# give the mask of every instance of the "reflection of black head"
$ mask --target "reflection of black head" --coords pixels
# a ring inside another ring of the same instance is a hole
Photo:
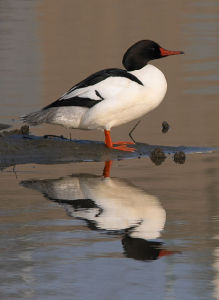
[[[127,235],[122,240],[122,242],[124,250],[124,254],[129,258],[133,258],[137,260],[144,260],[142,261],[151,260],[156,260],[159,256],[161,250],[159,247],[163,244],[160,242],[152,241],[148,241],[143,239],[137,238],[133,238]]]

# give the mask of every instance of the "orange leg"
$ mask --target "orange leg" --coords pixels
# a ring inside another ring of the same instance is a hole
[[[126,151],[133,152],[137,149],[126,146],[130,144],[135,144],[132,142],[125,142],[121,141],[121,142],[112,143],[111,137],[110,135],[110,131],[108,130],[104,130],[105,136],[105,144],[108,148],[115,149],[123,151]],[[116,145],[122,145],[120,146],[114,146]]]
[[[105,166],[103,171],[103,175],[106,179],[106,177],[110,177],[110,171],[112,163],[112,160],[108,161],[105,161]]]

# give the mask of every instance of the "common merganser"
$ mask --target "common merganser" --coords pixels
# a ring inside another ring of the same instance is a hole
[[[90,130],[95,129],[104,130],[105,136],[105,144],[108,148],[126,151],[135,151],[134,148],[127,146],[133,142],[119,142],[113,143],[111,139],[110,132],[111,128],[123,124],[141,117],[158,106],[164,98],[167,88],[167,83],[164,75],[159,69],[147,63],[151,60],[156,59],[172,55],[183,54],[183,51],[174,51],[166,50],[156,43],[150,40],[141,40],[130,47],[123,56],[123,64],[126,70],[116,68],[106,69],[93,74],[74,86],[61,97],[57,100],[39,111],[31,113],[23,117],[23,121],[31,125],[38,125],[42,123],[57,124],[69,128]]]

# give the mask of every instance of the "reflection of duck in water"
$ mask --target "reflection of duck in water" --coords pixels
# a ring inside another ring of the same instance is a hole
[[[43,193],[45,197],[62,205],[70,216],[86,220],[90,228],[95,229],[104,230],[118,234],[125,234],[122,241],[125,253],[129,257],[146,260],[149,259],[155,259],[161,255],[166,255],[174,252],[163,250],[160,247],[163,243],[146,241],[146,239],[155,239],[159,237],[160,233],[164,226],[166,218],[165,210],[161,206],[159,200],[154,196],[148,194],[124,180],[116,178],[109,178],[109,171],[111,162],[107,162],[104,171],[104,177],[85,174],[74,175],[54,180],[40,180],[26,181],[22,182],[23,186],[35,189]]]

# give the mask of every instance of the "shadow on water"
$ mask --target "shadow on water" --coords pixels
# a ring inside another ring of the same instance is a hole
[[[153,162],[157,165],[159,165],[166,159],[167,155],[172,155],[175,163],[185,163],[186,155],[192,153],[205,153],[217,150],[216,148],[204,147],[167,146],[157,145],[152,145],[141,143],[136,143],[134,146],[137,151],[131,152],[127,152],[106,148],[103,142],[84,140],[70,140],[63,137],[49,136],[45,136],[43,137],[30,135],[25,133],[21,127],[21,130],[14,130],[6,134],[2,134],[0,137],[0,168],[2,169],[13,165],[33,163],[42,164],[53,164],[74,162],[97,161],[122,160],[127,159],[141,158],[150,157]]]
[[[76,174],[56,179],[40,180],[29,180],[20,182],[22,186],[39,191],[44,195],[46,199],[53,201],[64,208],[68,216],[86,221],[88,227],[92,230],[100,230],[108,234],[120,235],[123,247],[125,256],[133,259],[146,261],[151,260],[155,260],[163,256],[169,255],[180,252],[164,249],[163,242],[157,241],[165,225],[166,219],[166,213],[158,198],[133,185],[128,181],[123,179],[110,177],[110,169],[112,161],[106,161],[103,176],[98,176],[90,174]]]

